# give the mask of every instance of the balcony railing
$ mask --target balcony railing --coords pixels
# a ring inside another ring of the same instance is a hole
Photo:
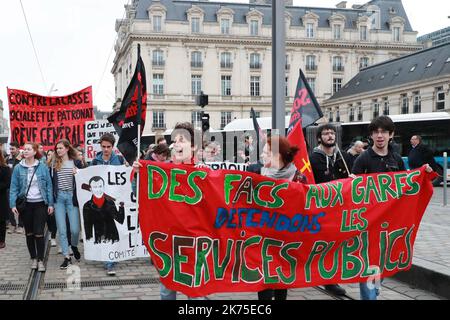
[[[229,62],[230,63],[221,62],[220,67],[224,69],[232,69],[233,67],[233,63]]]
[[[155,67],[164,67],[165,65],[165,61],[152,61],[152,66]]]
[[[309,71],[317,71],[317,65],[306,65],[306,70]]]
[[[191,67],[194,68],[203,68],[203,62],[199,61],[191,61]]]
[[[334,66],[333,67],[333,71],[338,72],[343,72],[344,70],[344,66],[336,65]]]
[[[250,69],[260,69],[262,68],[262,64],[260,63],[251,63],[250,65]]]

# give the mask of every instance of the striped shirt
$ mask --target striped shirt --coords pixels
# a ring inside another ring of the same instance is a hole
[[[63,191],[73,191],[74,174],[73,173],[74,164],[73,160],[69,160],[64,162],[62,167],[57,173],[58,186],[58,190]]]

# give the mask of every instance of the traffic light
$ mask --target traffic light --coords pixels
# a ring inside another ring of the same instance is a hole
[[[209,123],[210,116],[209,114],[202,111],[201,115],[202,125],[202,131],[205,132],[209,130],[210,128],[210,121]]]

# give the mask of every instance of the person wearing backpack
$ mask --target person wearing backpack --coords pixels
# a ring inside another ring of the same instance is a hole
[[[21,215],[24,223],[26,237],[26,241],[32,262],[31,268],[36,269],[40,272],[45,272],[45,267],[43,262],[45,246],[44,231],[48,215],[52,215],[54,211],[53,186],[47,166],[40,163],[41,154],[38,151],[38,145],[33,142],[28,142],[24,144],[23,159],[14,168],[11,180],[10,193],[10,207],[15,215]]]

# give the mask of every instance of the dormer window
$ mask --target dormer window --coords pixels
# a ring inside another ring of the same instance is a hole
[[[164,23],[166,16],[166,14],[167,10],[165,6],[160,3],[156,3],[152,5],[147,9],[149,18],[150,18],[153,33],[154,32],[160,32],[164,31]]]
[[[190,24],[190,32],[193,33],[199,33],[203,31],[202,28],[203,21],[204,17],[204,13],[205,14],[203,9],[195,5],[192,5],[192,7],[188,9],[186,13],[187,13],[188,20]]]
[[[314,24],[312,23],[307,23],[306,28],[306,34],[307,38],[314,38],[315,36]]]
[[[158,15],[154,15],[156,16],[153,16],[153,31],[157,32],[161,32],[162,30],[162,17]]]
[[[395,39],[392,39],[396,42],[399,42],[400,40],[400,27],[394,27],[393,30],[393,38]]]
[[[192,17],[194,18],[191,18],[191,32],[194,33],[199,33],[200,31],[200,18],[196,17]]]
[[[426,68],[429,68],[433,65],[434,61],[433,59],[432,61],[431,61],[427,64]]]
[[[339,24],[335,24],[333,27],[334,33],[333,31],[334,36],[334,40],[340,40],[342,36],[341,31],[341,25]]]
[[[259,22],[256,20],[251,20],[250,23],[250,34],[253,36],[257,36],[259,33]]]
[[[230,29],[231,23],[230,19],[221,19],[221,34],[230,34]]]
[[[414,72],[417,66],[418,65],[415,65],[411,67],[410,72]]]

